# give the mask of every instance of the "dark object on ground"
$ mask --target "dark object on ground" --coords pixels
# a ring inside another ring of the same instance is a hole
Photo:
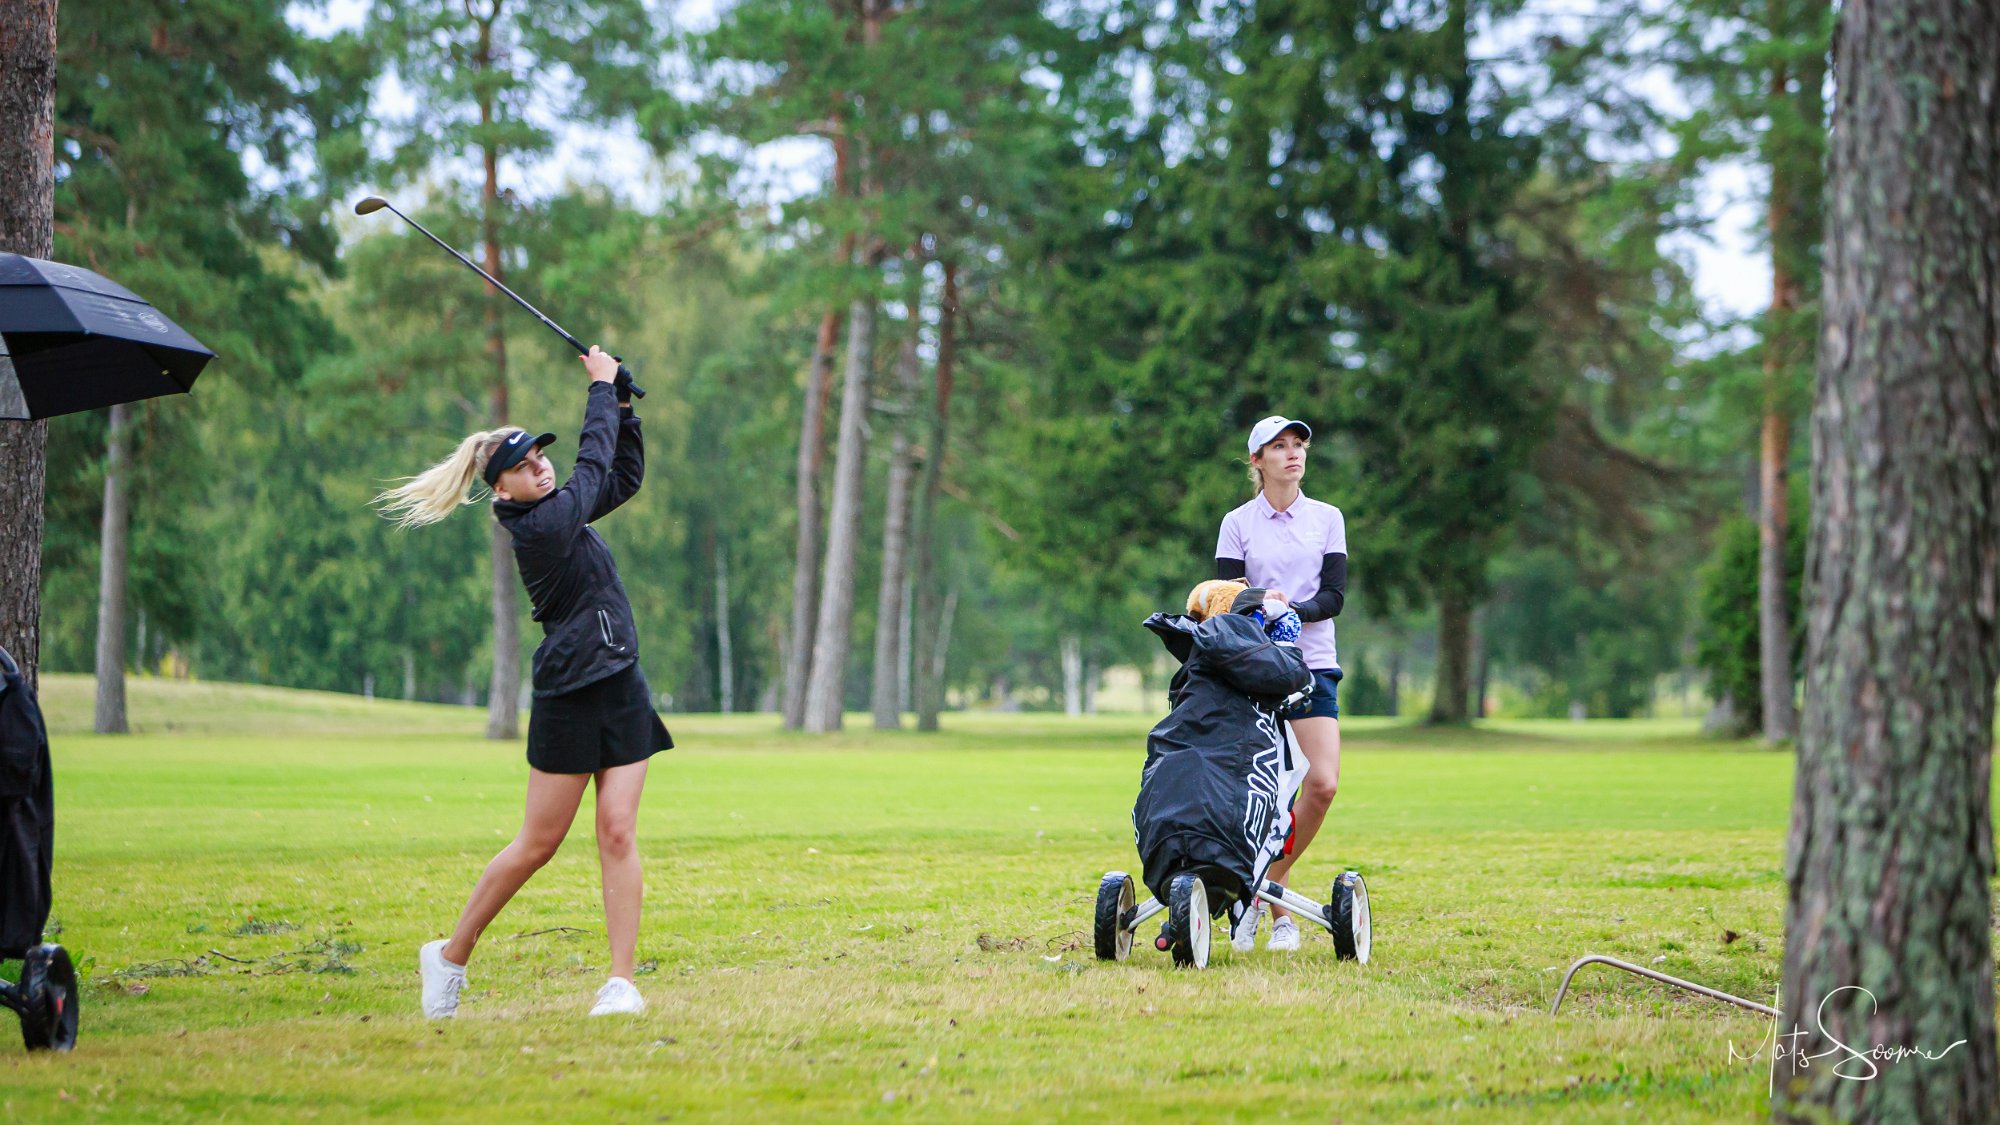
[[[464,255],[381,197],[369,196],[356,203],[355,210],[356,215],[367,215],[386,208],[449,253],[531,314],[576,350],[579,355],[586,354],[589,349],[538,309]],[[620,358],[615,383],[622,395],[644,398],[646,393],[634,383],[631,374]]]
[[[18,958],[25,962],[18,986],[0,982],[0,1004],[19,1014],[26,1048],[68,1051],[75,1042],[78,1020],[77,982],[70,956],[60,946],[41,943],[52,902],[51,874],[54,817],[52,775],[46,732],[37,702],[10,654],[0,647],[0,960]]]
[[[214,353],[131,291],[87,269],[10,253],[0,253],[0,420],[38,419],[188,391]]]

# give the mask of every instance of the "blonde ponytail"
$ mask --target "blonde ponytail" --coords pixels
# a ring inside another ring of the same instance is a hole
[[[475,433],[465,438],[448,457],[413,477],[400,478],[404,483],[380,493],[375,499],[382,515],[402,527],[417,527],[439,522],[461,505],[474,502],[472,491],[493,452],[514,433],[521,432],[519,427],[502,427],[494,430]]]

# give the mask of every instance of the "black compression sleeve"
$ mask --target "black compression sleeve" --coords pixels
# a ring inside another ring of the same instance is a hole
[[[1339,615],[1344,605],[1344,590],[1347,578],[1347,554],[1336,552],[1323,555],[1319,590],[1312,599],[1292,603],[1302,620],[1308,622],[1328,619]]]
[[[1219,557],[1216,560],[1216,578],[1223,580],[1244,580],[1247,576],[1247,570],[1245,560]]]

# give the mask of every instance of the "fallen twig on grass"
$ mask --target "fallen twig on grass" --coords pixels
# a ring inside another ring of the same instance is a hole
[[[541,930],[516,934],[509,940],[518,940],[555,933],[575,934],[579,935],[595,933],[595,931],[581,928],[565,926],[559,926]]]
[[[122,979],[139,979],[157,977],[174,977],[203,975],[211,971],[212,967],[205,957],[190,958],[166,958],[137,964],[112,971],[111,977]]]
[[[206,952],[210,955],[238,964],[257,964],[258,962],[251,960],[234,957],[215,949],[212,949]]]
[[[264,975],[280,975],[292,972],[333,973],[352,975],[357,971],[346,959],[363,951],[363,946],[328,935],[322,937],[304,948],[274,955],[268,960],[269,970]]]

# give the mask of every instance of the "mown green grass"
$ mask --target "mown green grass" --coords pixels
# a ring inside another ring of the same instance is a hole
[[[65,1058],[0,1050],[0,1119],[899,1120],[1678,1120],[1747,1119],[1764,1106],[1764,1070],[1729,1062],[1766,1029],[1738,1010],[1596,968],[1581,975],[1559,1019],[1546,1014],[1561,969],[1584,952],[1615,954],[1750,997],[1769,997],[1778,977],[1790,756],[1700,741],[1686,724],[1643,731],[1581,723],[1438,735],[1367,720],[1349,723],[1342,795],[1298,882],[1317,898],[1344,864],[1368,874],[1377,924],[1373,964],[1340,963],[1320,930],[1298,956],[1218,953],[1208,972],[1179,972],[1146,947],[1124,964],[1098,964],[1087,951],[1089,903],[1102,871],[1135,866],[1128,821],[1146,718],[950,715],[941,735],[849,733],[819,741],[781,735],[771,717],[669,717],[682,748],[655,759],[640,830],[650,878],[640,981],[652,1008],[638,1020],[589,1020],[582,1014],[607,965],[588,823],[488,932],[458,1021],[430,1025],[416,1013],[415,946],[446,931],[483,863],[517,826],[525,767],[519,746],[485,743],[478,712],[267,690],[135,683],[133,737],[88,736],[88,680],[53,676],[46,688],[58,763],[60,940],[91,963],[80,1049]]]

